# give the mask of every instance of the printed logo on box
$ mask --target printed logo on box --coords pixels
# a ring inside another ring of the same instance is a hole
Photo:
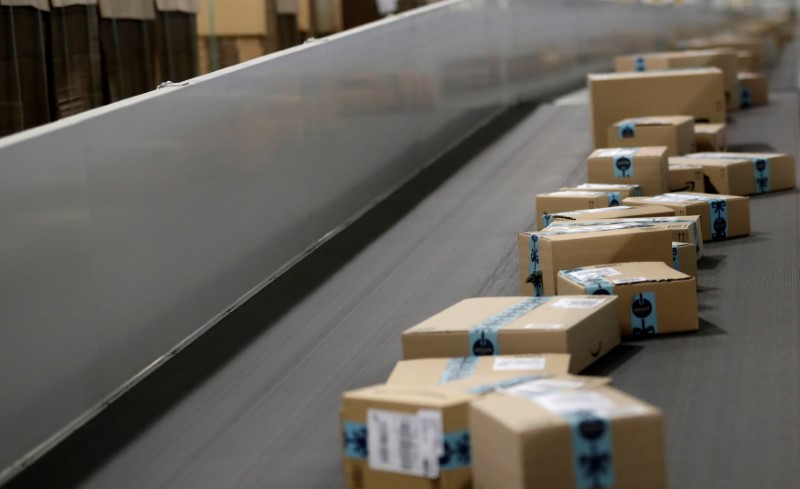
[[[631,305],[631,321],[632,331],[635,336],[643,336],[654,335],[658,333],[655,292],[647,291],[634,295]]]

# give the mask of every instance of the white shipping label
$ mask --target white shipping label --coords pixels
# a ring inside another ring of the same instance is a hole
[[[598,151],[597,156],[602,157],[633,156],[636,152],[638,148],[611,148]]]
[[[434,410],[421,410],[415,414],[375,409],[368,409],[367,443],[369,468],[374,469],[434,479],[439,477],[439,458],[443,453],[443,440],[441,412]]]
[[[610,184],[588,183],[584,183],[577,186],[577,188],[600,189],[604,188],[627,189],[632,189],[636,187],[635,185],[625,184]]]
[[[612,283],[616,285],[632,284],[633,283],[645,282],[648,280],[644,277],[632,277],[628,278],[611,280]]]
[[[616,276],[622,273],[611,267],[602,267],[600,268],[594,268],[572,271],[568,273],[569,276],[581,281],[589,280],[603,277]]]
[[[545,368],[546,364],[546,358],[539,356],[532,356],[530,357],[495,357],[494,360],[493,370],[497,371],[516,370],[540,370]]]
[[[524,329],[546,330],[550,330],[561,329],[563,326],[563,324],[555,323],[528,323],[521,327]]]
[[[502,392],[507,394],[530,398],[561,391],[578,389],[584,386],[585,382],[581,381],[546,379],[538,379],[532,381],[526,382],[507,388],[501,389]]]
[[[601,192],[589,191],[580,191],[576,190],[574,191],[562,191],[552,192],[548,194],[544,194],[547,196],[560,197],[576,196],[574,197],[592,197],[597,196],[602,194]]]
[[[594,308],[606,302],[606,298],[592,298],[589,297],[577,299],[578,298],[561,299],[552,304],[551,307],[558,308],[585,309],[589,309]]]
[[[630,206],[616,206],[612,209],[608,208],[586,209],[577,211],[573,211],[560,213],[555,213],[555,216],[562,215],[585,214],[607,212],[611,210],[614,211],[629,209],[634,208]]]
[[[564,414],[579,411],[589,411],[600,412],[608,410],[614,406],[613,400],[597,392],[589,390],[561,390],[544,394],[536,397],[535,401],[547,410],[557,414]]]

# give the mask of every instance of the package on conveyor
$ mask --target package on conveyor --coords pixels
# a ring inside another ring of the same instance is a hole
[[[694,127],[695,133],[695,140],[697,151],[725,151],[727,147],[726,124],[719,123],[715,124],[705,123],[696,123]]]
[[[485,396],[471,403],[469,415],[472,443],[473,485],[476,489],[579,488],[608,488],[613,487],[658,489],[667,487],[663,417],[661,410],[609,386],[564,390],[545,390],[533,385],[520,384]]]
[[[613,299],[598,301],[596,297],[508,297],[474,298],[462,301],[403,332],[402,341],[404,359],[497,355],[556,353],[570,354],[570,372],[578,373],[619,343],[619,332],[613,325],[618,324],[617,309]]]
[[[641,186],[637,184],[624,184],[602,183],[584,183],[573,186],[566,186],[559,188],[559,191],[589,191],[612,192],[619,193],[621,198],[625,198],[631,196],[637,196],[642,195]]]
[[[537,229],[541,229],[546,225],[544,216],[558,212],[580,209],[585,209],[606,208],[618,206],[623,199],[619,192],[613,192],[582,190],[571,190],[569,191],[559,191],[541,194],[536,195]]]
[[[731,34],[726,34],[710,37],[678,40],[675,44],[676,49],[685,50],[697,50],[727,48],[733,49],[738,51],[743,50],[748,52],[753,66],[759,69],[765,64],[766,60],[765,46],[762,40],[748,36],[744,36]]]
[[[611,218],[599,220],[567,220],[557,217],[542,231],[547,232],[567,231],[577,227],[590,226],[600,226],[612,224],[639,224],[648,225],[671,231],[673,241],[688,243],[695,248],[696,260],[704,257],[703,235],[700,217],[695,215],[678,216],[651,217]]]
[[[569,373],[570,355],[563,353],[547,353],[543,354],[509,355],[485,356],[467,356],[448,358],[427,358],[398,361],[386,383],[390,385],[402,385],[433,386],[476,377],[491,378],[502,380],[526,375],[565,374]]]
[[[750,51],[746,50],[739,49],[737,52],[737,72],[751,72],[757,68],[755,64],[753,55]]]
[[[723,72],[715,67],[660,71],[593,74],[588,75],[594,143],[596,149],[605,146],[607,135],[607,128],[617,121],[628,118],[655,115],[688,115],[694,117],[695,122],[724,123],[726,119]]]
[[[679,332],[693,331],[699,329],[697,305],[696,279],[661,262],[628,262],[584,267],[567,270],[561,270],[558,277],[559,293],[570,294],[605,295],[616,295],[620,299],[617,303],[620,315],[621,334],[640,336]]]
[[[611,208],[585,209],[572,211],[560,212],[543,216],[543,222],[545,226],[549,225],[556,220],[569,221],[614,219],[619,218],[642,217],[651,217],[674,216],[676,212],[672,209],[667,207],[655,205],[651,206],[628,206],[622,205]]]
[[[672,245],[673,261],[673,269],[681,272],[687,275],[697,278],[697,262],[699,258],[697,254],[697,248],[690,243],[673,241]]]
[[[731,110],[739,109],[737,74],[739,62],[736,49],[728,48],[708,49],[644,53],[620,56],[615,57],[615,71],[620,72],[678,69],[696,67],[716,67],[723,71],[726,109]]]
[[[765,105],[769,104],[768,87],[768,81],[766,76],[762,73],[746,72],[738,73],[738,81],[740,88],[740,103],[743,108]]]
[[[695,215],[700,216],[702,232],[704,241],[714,241],[750,235],[749,197],[715,194],[691,192],[675,192],[649,197],[632,197],[624,200],[625,205],[661,205],[673,208],[678,216]]]
[[[669,176],[667,150],[665,146],[648,147],[608,148],[594,150],[587,159],[587,170],[589,182],[616,183],[634,183],[640,185],[642,195],[652,195],[667,192],[669,188]]]
[[[557,274],[559,270],[604,263],[610,263],[628,261],[661,261],[667,264],[672,264],[671,254],[672,232],[652,225],[639,223],[609,223],[600,225],[586,226],[577,226],[571,229],[552,231],[523,232],[518,234],[519,266],[519,275],[520,287],[523,295],[548,296],[557,293]]]
[[[703,169],[704,175],[712,187],[705,190],[711,194],[715,192],[730,195],[751,195],[791,189],[795,188],[795,160],[791,154],[773,153],[713,152],[692,153],[681,157],[670,158],[670,163],[700,165]]]
[[[675,156],[669,159],[669,192],[684,191],[689,191],[705,193],[706,190],[703,167],[697,164],[685,163],[679,163]]]
[[[503,381],[480,378],[458,381],[441,386],[378,385],[346,392],[343,396],[340,416],[346,486],[351,489],[385,488],[460,489],[471,487],[472,467],[469,415],[469,404],[501,388],[509,388],[522,383],[541,392],[550,392],[602,387],[608,383],[608,378],[565,376],[525,376]]]
[[[693,116],[672,115],[674,116],[654,116],[630,118],[621,120],[608,127],[606,148],[633,147],[646,147],[665,146],[667,157],[696,151],[694,120]]]

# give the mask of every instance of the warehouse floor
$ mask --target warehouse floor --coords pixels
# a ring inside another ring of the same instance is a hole
[[[338,418],[341,391],[384,381],[401,353],[400,332],[461,299],[474,296],[514,295],[518,292],[516,232],[532,228],[534,195],[585,180],[585,158],[590,151],[588,106],[575,103],[517,107],[498,118],[292,269],[10,483],[8,487],[168,488],[334,488],[343,486]],[[699,275],[700,332],[625,343],[585,373],[610,375],[618,387],[663,408],[666,418],[671,485],[677,488],[718,488],[795,487],[800,486],[800,193],[792,191],[751,198],[752,237],[708,244]],[[773,150],[797,154],[799,117],[797,43],[787,50],[772,76],[772,105],[730,114],[728,139],[733,150]]]

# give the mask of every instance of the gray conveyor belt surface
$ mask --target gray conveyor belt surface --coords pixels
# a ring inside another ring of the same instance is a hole
[[[590,144],[588,106],[578,104],[515,108],[492,123],[293,268],[10,483],[8,487],[165,488],[337,488],[343,486],[338,418],[341,391],[384,381],[401,354],[400,331],[466,297],[518,294],[515,232],[533,227],[534,194],[583,181]],[[663,408],[666,418],[671,485],[678,488],[800,487],[800,194],[792,191],[751,198],[752,237],[708,244],[699,274],[700,332],[625,343],[585,373],[611,375],[616,386]],[[775,73],[771,105],[731,114],[729,137],[733,150],[777,150],[797,154],[798,111],[796,50],[792,47]]]

